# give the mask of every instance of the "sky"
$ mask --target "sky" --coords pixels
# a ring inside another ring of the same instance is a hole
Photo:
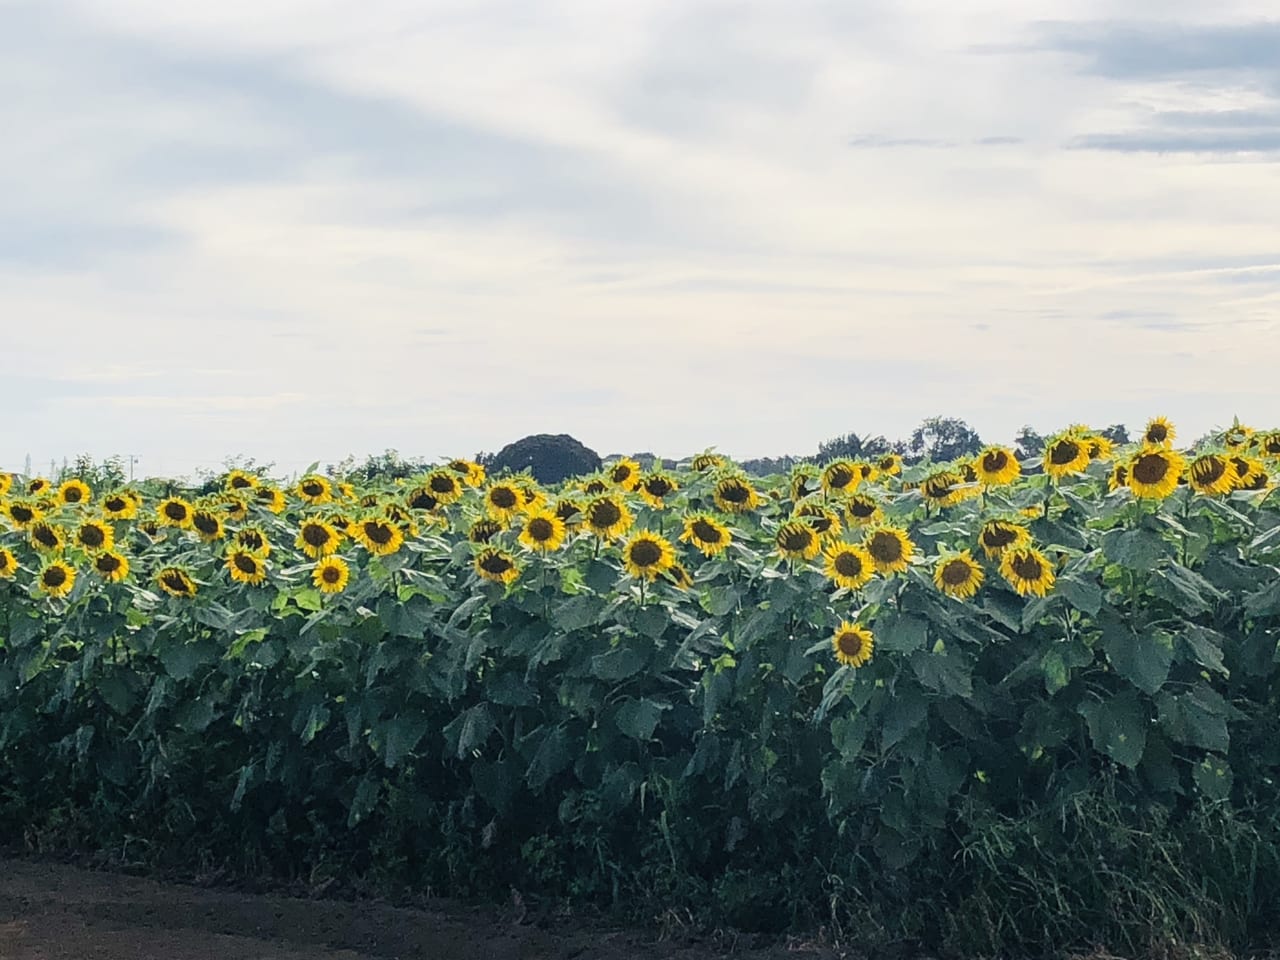
[[[1190,438],[1233,420],[1280,427],[1280,25],[1274,0],[786,0],[218,0],[0,0],[0,470],[86,453],[135,455],[140,474],[189,475],[238,456],[276,464],[280,473],[392,448],[414,457],[471,456],[533,433],[570,433],[596,450],[686,455],[712,446],[735,457],[812,453],[821,440],[851,431],[900,438],[929,415],[960,416],[990,441],[1009,442],[1024,423],[1045,432],[1074,423],[1140,425],[1164,413]]]

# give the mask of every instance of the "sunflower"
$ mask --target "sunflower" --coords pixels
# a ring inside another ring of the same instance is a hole
[[[1019,477],[1021,470],[1020,464],[1013,452],[1003,446],[989,446],[978,453],[972,465],[979,482],[988,487],[1010,484]]]
[[[422,487],[441,504],[446,505],[452,504],[461,498],[463,494],[463,482],[452,473],[444,470],[437,470],[427,475],[423,483]]]
[[[1237,473],[1229,459],[1219,454],[1210,453],[1197,457],[1187,468],[1187,478],[1192,489],[1198,493],[1207,495],[1228,493],[1235,485]]]
[[[553,511],[558,518],[564,523],[567,531],[575,530],[582,525],[582,504],[571,498],[563,498],[556,501]]]
[[[684,566],[677,562],[673,562],[669,568],[662,573],[662,579],[666,582],[680,590],[690,590],[694,584],[692,577]]]
[[[808,464],[802,464],[794,468],[789,480],[789,492],[792,500],[797,503],[820,490],[820,471]]]
[[[350,577],[350,568],[342,558],[335,556],[329,556],[320,560],[316,565],[312,573],[312,582],[322,593],[333,594],[342,592],[348,584]]]
[[[984,570],[972,557],[970,552],[967,548],[958,554],[941,558],[935,568],[933,578],[938,589],[949,596],[964,600],[974,596],[984,581]]]
[[[419,533],[419,527],[416,515],[407,508],[396,502],[388,502],[382,506],[382,516],[398,526],[406,537],[411,538],[417,537]],[[428,523],[433,522],[434,515],[428,514],[424,516]]]
[[[62,483],[58,489],[57,495],[59,502],[69,505],[76,505],[89,502],[92,495],[90,487],[80,479],[71,479]]]
[[[1033,594],[1042,597],[1052,588],[1055,580],[1052,564],[1040,551],[1028,545],[1021,545],[1005,550],[1000,559],[1000,572],[1019,595]]]
[[[520,511],[527,513],[544,508],[547,502],[546,494],[541,490],[535,482],[526,480],[517,483],[521,498]]]
[[[427,511],[432,511],[439,508],[441,501],[424,485],[412,489],[407,496],[406,502],[411,509]]]
[[[598,477],[583,480],[579,485],[580,490],[590,496],[598,496],[604,494],[609,488],[605,481]]]
[[[225,528],[222,519],[215,513],[207,509],[195,509],[192,515],[190,527],[198,536],[202,543],[212,543],[223,538],[226,534]]]
[[[14,482],[14,475],[6,472],[0,472],[0,498],[4,498],[8,494],[12,487]]]
[[[108,518],[114,520],[131,520],[137,516],[138,502],[134,497],[122,492],[108,494],[102,501],[102,510]]]
[[[251,491],[260,485],[260,479],[253,474],[237,469],[230,470],[224,480],[224,488],[228,491]]]
[[[678,539],[692,544],[707,557],[713,557],[724,551],[733,539],[729,529],[709,514],[700,513],[688,516],[684,520],[684,528]]]
[[[62,560],[55,560],[42,568],[38,576],[38,585],[40,592],[50,597],[57,598],[66,596],[73,589],[76,578],[76,570]]]
[[[793,516],[798,519],[803,519],[822,539],[829,539],[838,538],[842,531],[842,525],[838,513],[822,504],[814,502],[808,502],[799,504],[795,510]]]
[[[172,496],[165,499],[158,504],[156,510],[157,519],[160,525],[182,529],[188,529],[192,526],[193,518],[193,509],[190,503],[180,497]]]
[[[616,497],[605,495],[589,501],[584,508],[584,523],[589,531],[604,540],[611,540],[626,534],[634,522],[634,518],[625,503]]]
[[[351,501],[356,499],[356,493],[354,485],[349,482],[343,481],[336,484],[336,494],[339,499],[346,501]]]
[[[376,493],[369,493],[360,497],[357,504],[364,509],[371,509],[377,507],[381,501],[380,496]]]
[[[125,579],[129,572],[129,561],[125,556],[112,550],[107,550],[93,557],[93,569],[101,577],[109,582],[119,582]]]
[[[829,547],[825,554],[825,574],[840,587],[853,590],[859,589],[870,581],[874,573],[874,562],[864,547],[860,545],[840,543]]]
[[[529,514],[525,521],[523,529],[518,538],[519,542],[529,548],[543,553],[558,550],[564,542],[566,531],[564,522],[555,514],[545,510],[539,510]]]
[[[484,484],[486,477],[486,472],[484,467],[477,463],[466,459],[454,459],[448,465],[448,469],[461,476],[464,483],[469,487],[477,488]]]
[[[0,548],[0,579],[8,579],[14,576],[18,567],[18,563],[14,554],[6,548]]]
[[[638,487],[641,497],[653,507],[660,509],[665,508],[665,499],[678,489],[678,483],[670,476],[663,472],[655,472],[642,477]]]
[[[870,659],[874,650],[874,636],[868,628],[846,621],[842,621],[832,637],[832,646],[835,657],[840,664],[856,669],[866,664]]]
[[[271,550],[271,545],[267,536],[261,528],[255,526],[244,528],[236,532],[233,539],[236,546],[263,558],[269,557]]]
[[[304,520],[301,525],[294,545],[310,558],[317,560],[336,552],[341,540],[341,535],[331,524],[318,517],[311,517]]]
[[[476,557],[474,563],[476,573],[482,578],[507,585],[515,581],[520,576],[520,569],[511,555],[499,549],[490,547],[481,551]]]
[[[248,517],[248,505],[246,501],[239,497],[231,496],[227,496],[220,499],[220,504],[227,518],[237,523],[242,522]]]
[[[1056,480],[1071,474],[1083,471],[1089,463],[1089,445],[1078,436],[1068,432],[1053,438],[1046,447],[1043,459],[1044,472]]]
[[[821,486],[828,495],[841,495],[855,492],[862,481],[862,475],[853,462],[845,459],[830,462],[823,470],[821,476]]]
[[[676,560],[673,545],[663,537],[643,530],[634,535],[625,545],[623,549],[624,566],[627,572],[634,577],[651,581],[674,564]]]
[[[1149,447],[1138,452],[1129,460],[1127,484],[1137,497],[1152,499],[1165,499],[1175,490],[1187,463],[1182,455],[1170,448]]]
[[[641,472],[640,465],[633,459],[624,457],[606,466],[605,470],[609,483],[628,491],[634,491],[639,484],[641,479]]]
[[[821,549],[821,539],[811,526],[803,520],[786,522],[779,527],[775,535],[775,545],[780,555],[789,560],[810,560],[817,556]]]
[[[996,519],[986,521],[979,532],[978,541],[988,559],[996,559],[1007,549],[1030,543],[1031,535],[1026,527],[1009,521]]]
[[[48,479],[41,477],[36,477],[29,481],[27,485],[27,494],[33,496],[39,496],[46,493],[52,489],[52,484]]]
[[[0,505],[0,508],[17,529],[22,530],[43,519],[44,513],[37,505],[27,501],[13,501]]]
[[[961,502],[965,497],[963,486],[965,482],[963,475],[955,470],[944,469],[933,472],[917,485],[924,502],[941,507],[949,507]]]
[[[898,476],[902,470],[902,459],[900,455],[896,453],[890,453],[882,456],[876,463],[877,470],[880,477]]]
[[[42,520],[34,523],[29,527],[28,532],[31,544],[37,551],[44,553],[54,553],[62,550],[65,544],[65,535],[63,530],[58,526]]]
[[[1221,439],[1224,446],[1229,450],[1234,452],[1245,448],[1255,433],[1253,428],[1243,425],[1237,421],[1222,434]]]
[[[1088,447],[1089,458],[1093,461],[1106,461],[1113,458],[1115,445],[1113,441],[1106,437],[1099,434],[1090,433],[1082,437]]]
[[[371,553],[378,556],[386,556],[396,553],[404,543],[404,535],[400,528],[388,520],[375,517],[369,517],[355,523],[349,532]]]
[[[504,525],[495,520],[486,518],[478,520],[472,524],[468,533],[468,540],[473,543],[482,544],[490,542],[493,538],[503,531]]]
[[[864,494],[854,494],[844,502],[844,510],[851,526],[862,527],[878,522],[883,514],[880,504],[871,496]]]
[[[1144,430],[1142,441],[1145,445],[1169,448],[1176,436],[1176,431],[1172,423],[1163,416],[1159,416],[1152,419],[1148,422]]]
[[[1108,475],[1108,491],[1113,492],[1119,489],[1127,487],[1128,467],[1126,463],[1122,462],[1117,462],[1113,466]]]
[[[521,492],[517,487],[509,483],[495,483],[489,487],[485,494],[485,501],[486,509],[492,518],[505,522],[510,521],[523,506],[523,498]]]
[[[274,514],[282,514],[286,508],[287,502],[283,492],[276,487],[266,484],[262,484],[255,491],[255,497],[259,504]]]
[[[77,528],[74,538],[76,545],[89,552],[95,552],[101,550],[111,550],[114,544],[114,531],[112,527],[100,520],[89,520],[84,522]]]
[[[718,508],[727,513],[742,514],[758,508],[761,501],[756,491],[744,477],[726,477],[717,483],[713,492],[713,498]]]
[[[162,590],[171,596],[182,598],[193,598],[197,592],[197,586],[187,571],[179,567],[167,567],[158,571],[155,576],[155,581]]]
[[[153,520],[143,520],[138,523],[136,529],[148,538],[152,543],[164,541],[167,535],[163,533],[160,524]]]
[[[1260,449],[1263,455],[1269,457],[1280,457],[1280,430],[1276,430],[1263,435],[1259,439]]]
[[[720,468],[725,465],[725,459],[720,455],[708,452],[697,455],[693,458],[690,466],[693,471],[701,473]]]
[[[324,477],[312,474],[301,479],[295,488],[296,495],[308,504],[315,505],[327,503],[333,500],[333,491],[332,484]]]
[[[1267,488],[1270,480],[1267,470],[1263,463],[1255,458],[1249,457],[1247,458],[1233,458],[1236,475],[1235,489],[1248,490],[1263,490]]]
[[[225,564],[233,581],[249,585],[260,585],[265,581],[267,576],[265,563],[261,557],[247,550],[233,548],[228,553]]]
[[[905,571],[916,548],[906,531],[900,528],[889,526],[882,526],[868,530],[864,542],[864,546],[871,557],[876,571],[886,575],[892,573]]]

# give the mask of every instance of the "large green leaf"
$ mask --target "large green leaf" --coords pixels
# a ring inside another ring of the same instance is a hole
[[[1174,639],[1164,631],[1152,629],[1140,634],[1134,632],[1127,623],[1113,621],[1105,624],[1102,635],[1102,645],[1113,668],[1119,675],[1147,694],[1154,694],[1167,680],[1174,658]]]
[[[1086,700],[1076,709],[1084,717],[1094,748],[1127,768],[1135,768],[1142,758],[1150,722],[1149,706],[1133,691],[1124,691],[1098,700]]]
[[[640,741],[647,741],[651,739],[665,709],[669,709],[669,705],[646,699],[628,699],[620,705],[615,716],[615,722],[618,728],[623,734]]]

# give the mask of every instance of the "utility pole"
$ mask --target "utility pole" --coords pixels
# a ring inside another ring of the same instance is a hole
[[[129,468],[129,480],[132,485],[134,478],[134,470],[135,464],[139,461],[140,457],[135,454],[128,454]]]

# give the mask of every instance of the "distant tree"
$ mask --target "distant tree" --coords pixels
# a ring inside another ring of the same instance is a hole
[[[397,479],[411,477],[431,470],[432,464],[428,461],[417,459],[407,459],[401,456],[397,450],[388,448],[383,454],[366,456],[363,462],[357,462],[355,458],[350,456],[340,462],[329,467],[327,471],[330,476],[354,481],[367,482],[383,479]]]
[[[1024,425],[1019,431],[1015,438],[1016,446],[1016,452],[1019,458],[1023,460],[1033,459],[1042,457],[1047,440],[1044,436],[1040,434],[1030,426]]]
[[[1117,445],[1123,445],[1131,442],[1127,427],[1123,424],[1114,424],[1102,430],[1100,434]]]
[[[486,468],[495,474],[507,471],[515,473],[527,470],[541,483],[554,484],[574,476],[590,473],[599,469],[602,463],[599,455],[571,436],[541,434],[526,437],[504,447],[495,454]]]
[[[907,450],[911,460],[928,459],[932,461],[946,461],[977,453],[984,445],[977,432],[962,420],[954,418],[933,417],[925,420],[915,429],[907,443]]]
[[[798,464],[809,460],[812,458],[797,456],[786,455],[778,457],[754,458],[741,461],[739,465],[743,471],[751,475],[762,477],[788,472]]]
[[[890,452],[892,448],[889,442],[882,436],[878,436],[864,440],[853,432],[823,441],[819,444],[816,459],[820,461],[827,461],[844,458],[857,459],[865,457],[875,457]]]

